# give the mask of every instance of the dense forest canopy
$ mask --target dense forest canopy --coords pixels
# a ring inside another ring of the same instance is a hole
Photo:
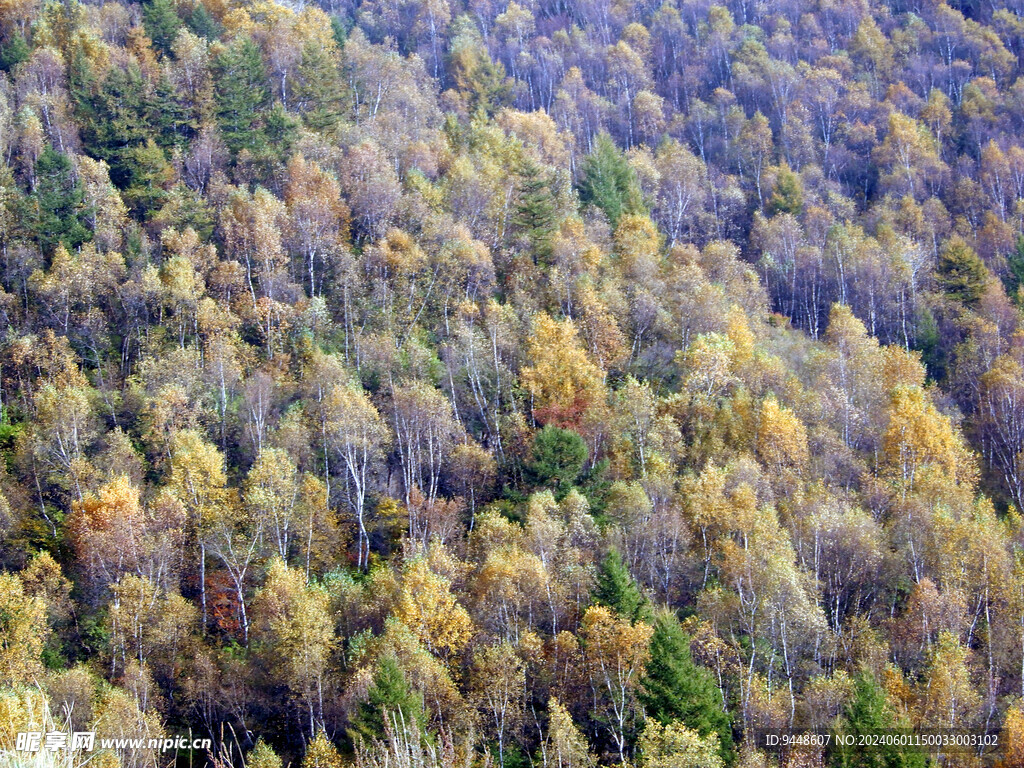
[[[201,734],[214,740],[213,752],[168,754],[144,747],[30,758],[115,768],[213,763],[224,768],[542,767],[925,766],[923,752],[833,748],[769,754],[757,734],[772,730],[854,734],[911,728],[1001,733],[999,765],[1024,766],[1024,22],[1023,3],[848,0],[327,0],[318,5],[256,0],[0,0],[0,766],[27,765],[12,746],[19,731],[94,730],[99,736]],[[977,754],[954,754],[943,765],[982,765]]]

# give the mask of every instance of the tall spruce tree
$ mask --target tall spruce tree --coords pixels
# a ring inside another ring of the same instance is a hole
[[[552,253],[553,238],[557,228],[557,209],[550,178],[536,162],[528,158],[521,163],[518,173],[519,179],[517,201],[513,223],[529,240],[534,263],[543,263],[548,261]]]
[[[857,745],[859,736],[869,736],[893,730],[909,730],[907,726],[890,708],[881,687],[870,673],[862,672],[856,676],[853,699],[846,708],[839,726],[839,734],[855,737],[853,746],[839,745],[836,741],[829,760],[830,768],[923,768],[926,764],[925,756],[919,751],[912,748],[893,745],[886,745],[866,749]]]
[[[87,224],[91,214],[84,202],[84,190],[81,182],[74,177],[71,161],[67,156],[47,146],[38,158],[35,166],[36,188],[33,195],[36,211],[34,227],[37,240],[43,252],[50,253],[60,242],[72,250],[93,238]]]
[[[379,659],[366,700],[360,703],[352,720],[351,739],[355,741],[361,738],[367,740],[382,739],[386,736],[385,718],[402,723],[416,723],[422,733],[424,714],[422,695],[411,689],[396,658],[390,654],[385,654]]]
[[[182,24],[175,10],[172,0],[150,0],[143,5],[143,23],[145,31],[156,48],[166,55],[170,53],[172,44]]]
[[[617,224],[619,219],[623,214],[642,212],[643,208],[640,191],[633,172],[622,152],[619,151],[611,137],[606,133],[601,133],[596,137],[594,150],[582,160],[582,178],[579,184],[580,199],[583,203],[594,205],[603,211],[614,228]]]
[[[733,741],[730,715],[723,710],[721,693],[710,672],[694,663],[690,648],[690,639],[672,613],[662,612],[656,618],[650,646],[650,658],[641,681],[639,697],[649,717],[665,725],[677,720],[705,737],[712,733],[718,733],[720,755],[725,763],[730,765],[733,755]]]
[[[592,596],[594,603],[610,608],[622,617],[631,621],[645,620],[650,617],[650,606],[629,573],[617,549],[612,547],[601,563],[598,572],[596,585]]]
[[[195,134],[197,126],[191,110],[184,105],[173,84],[164,72],[157,82],[148,101],[150,121],[154,129],[154,138],[158,146],[171,152],[176,148],[184,148]]]
[[[122,189],[129,184],[133,173],[134,149],[145,144],[152,132],[147,120],[145,83],[138,65],[133,63],[125,67],[113,66],[98,87],[90,88],[93,74],[84,67],[78,77],[79,84],[76,109],[81,125],[81,135],[86,152],[92,157],[106,161],[110,169],[111,180]]]
[[[255,155],[262,155],[267,150],[267,138],[264,128],[265,114],[271,103],[271,97],[263,61],[258,47],[249,37],[241,37],[216,58],[214,67],[216,84],[216,115],[225,143],[233,155],[245,149]]]
[[[217,39],[223,31],[223,27],[207,10],[202,2],[198,2],[191,13],[186,17],[186,23],[189,29],[198,36],[211,40]]]

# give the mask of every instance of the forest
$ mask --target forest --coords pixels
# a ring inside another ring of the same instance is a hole
[[[0,768],[889,768],[1024,767],[1024,1],[1017,0],[393,0],[0,0]],[[843,748],[835,737],[887,733],[992,734],[998,749]],[[22,750],[19,733],[95,732],[95,750]],[[147,742],[103,748],[99,739],[209,737],[212,749],[164,752]],[[771,734],[827,734],[831,744],[771,750]]]

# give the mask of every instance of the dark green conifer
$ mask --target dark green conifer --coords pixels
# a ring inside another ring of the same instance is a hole
[[[125,153],[130,160],[130,175],[128,185],[123,195],[125,203],[140,215],[147,217],[163,205],[167,198],[167,188],[174,175],[164,151],[150,138],[144,145],[133,147]]]
[[[84,202],[84,191],[81,183],[73,177],[71,159],[47,145],[35,164],[36,187],[33,195],[36,211],[35,232],[38,243],[44,252],[49,253],[61,242],[69,249],[74,249],[91,239],[92,234],[87,225],[90,213]]]
[[[650,606],[629,573],[617,549],[612,547],[599,566],[596,585],[592,596],[594,603],[611,608],[620,616],[631,621],[646,620],[650,615]]]
[[[863,672],[856,676],[853,700],[847,706],[839,728],[839,733],[853,737],[854,746],[836,746],[832,751],[829,765],[833,768],[923,768],[926,764],[924,755],[915,749],[889,745],[866,749],[858,745],[861,736],[871,736],[895,730],[909,731],[907,724],[897,717],[887,703],[884,692],[871,673]]]
[[[572,486],[578,477],[588,456],[588,450],[581,436],[571,430],[563,429],[549,424],[535,434],[532,452],[532,460],[526,467],[528,479],[536,486],[553,489],[557,498],[561,498]]]
[[[143,6],[143,26],[155,48],[166,55],[170,53],[172,44],[182,24],[175,10],[172,0],[148,0]]]
[[[329,134],[335,130],[341,122],[345,111],[345,89],[337,61],[321,46],[309,40],[304,46],[298,69],[299,83],[296,89],[298,108],[306,125],[313,130],[323,133]]]
[[[639,697],[647,715],[664,725],[676,720],[704,736],[714,733],[718,733],[721,756],[727,764],[731,763],[733,752],[731,717],[722,709],[722,695],[710,672],[694,663],[690,648],[690,638],[683,631],[677,618],[671,613],[665,612],[658,615],[650,645],[650,656],[641,683]]]
[[[182,103],[174,86],[164,73],[157,82],[149,101],[150,122],[153,126],[157,145],[166,150],[172,151],[176,148],[184,148],[195,134],[197,127],[190,110]]]
[[[351,738],[355,741],[360,738],[368,740],[385,738],[385,716],[400,723],[416,723],[422,732],[424,717],[424,708],[422,695],[410,689],[403,671],[394,655],[386,654],[378,660],[372,683],[368,691],[366,700],[360,703],[352,720]]]
[[[583,203],[596,206],[604,212],[613,227],[617,225],[619,218],[624,214],[641,212],[643,207],[639,190],[634,173],[622,152],[619,151],[611,137],[606,133],[601,133],[596,137],[594,150],[582,160],[582,178],[579,185],[580,198]]]
[[[194,8],[187,18],[186,23],[191,31],[198,36],[211,40],[216,40],[220,35],[222,31],[222,26],[210,14],[202,2],[197,2]]]
[[[19,64],[27,60],[30,56],[31,50],[24,36],[18,32],[14,32],[8,36],[0,46],[0,69],[6,72],[10,72]]]
[[[546,262],[552,254],[553,239],[557,228],[557,208],[549,177],[537,163],[527,157],[521,164],[518,173],[519,179],[517,201],[513,223],[529,240],[535,264]]]
[[[265,113],[269,109],[271,101],[264,64],[258,47],[249,37],[241,37],[216,58],[214,67],[216,86],[216,116],[226,145],[234,155],[244,149],[257,156],[264,154],[267,146],[267,137],[264,128]]]
[[[267,141],[266,148],[278,162],[285,162],[287,158],[291,156],[295,141],[297,137],[296,131],[299,123],[292,115],[287,112],[281,104],[277,103],[267,113],[264,129]]]
[[[133,63],[126,67],[113,66],[97,88],[90,89],[91,74],[82,69],[78,99],[78,111],[81,127],[80,133],[86,152],[92,157],[106,161],[110,169],[111,180],[121,189],[127,188],[133,174],[133,149],[145,145],[152,133],[147,117],[145,83],[138,66]]]

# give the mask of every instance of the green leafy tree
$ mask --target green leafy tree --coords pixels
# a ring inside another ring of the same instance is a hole
[[[593,205],[601,209],[614,227],[623,214],[642,213],[644,208],[635,175],[622,152],[618,150],[610,136],[606,132],[597,136],[593,151],[582,160],[582,178],[579,185],[580,198],[583,203]]]
[[[800,215],[803,210],[803,186],[799,176],[789,168],[788,164],[783,164],[779,169],[773,189],[767,204],[769,214],[789,213],[795,216]]]
[[[386,738],[385,718],[407,723],[416,723],[422,733],[424,712],[422,695],[410,688],[403,671],[395,657],[390,654],[385,654],[378,660],[372,683],[368,691],[366,700],[360,703],[352,719],[351,737],[354,741],[361,738],[367,740]]]
[[[149,0],[143,7],[143,23],[145,31],[156,48],[165,54],[170,53],[172,43],[182,25],[181,21],[175,11],[172,0]]]
[[[832,768],[924,768],[926,762],[923,754],[913,749],[890,745],[871,749],[856,746],[859,736],[867,736],[891,730],[907,729],[907,724],[899,719],[889,706],[882,688],[870,673],[862,672],[855,678],[853,699],[847,706],[839,726],[839,733],[853,737],[854,746],[837,746],[831,753],[829,764]]]
[[[620,617],[631,621],[646,620],[650,615],[650,605],[629,573],[617,549],[611,548],[599,566],[596,583],[592,597],[595,604],[602,605],[614,610]]]
[[[8,72],[12,71],[17,65],[27,60],[31,54],[31,49],[22,33],[14,32],[0,45],[0,70]]]
[[[36,207],[35,234],[40,247],[46,252],[51,252],[60,242],[71,250],[92,239],[92,234],[87,225],[90,213],[84,201],[84,191],[81,181],[74,178],[71,160],[48,145],[40,155],[35,165],[36,187],[33,197]]]
[[[974,250],[959,237],[954,237],[941,252],[937,274],[938,281],[943,290],[951,297],[969,306],[975,304],[982,296],[991,278],[989,271],[982,260]]]
[[[581,436],[573,431],[549,425],[536,432],[532,452],[532,461],[526,466],[528,478],[535,485],[555,489],[557,499],[567,493],[579,476],[588,457],[588,450]]]
[[[513,223],[526,237],[529,241],[534,262],[546,262],[551,256],[553,238],[557,228],[557,209],[550,179],[536,162],[526,158],[519,169],[518,198]]]
[[[684,633],[677,618],[671,613],[663,612],[656,617],[650,648],[650,657],[641,684],[639,697],[649,717],[665,726],[677,720],[704,737],[714,733],[718,735],[719,754],[727,764],[731,763],[733,748],[731,721],[729,714],[723,710],[721,693],[710,672],[694,663],[690,648],[690,637]]]
[[[216,115],[226,145],[234,155],[246,148],[255,156],[265,152],[267,145],[267,136],[264,128],[265,114],[270,107],[271,97],[263,61],[258,47],[249,37],[243,37],[237,40],[217,57],[214,64]]]

